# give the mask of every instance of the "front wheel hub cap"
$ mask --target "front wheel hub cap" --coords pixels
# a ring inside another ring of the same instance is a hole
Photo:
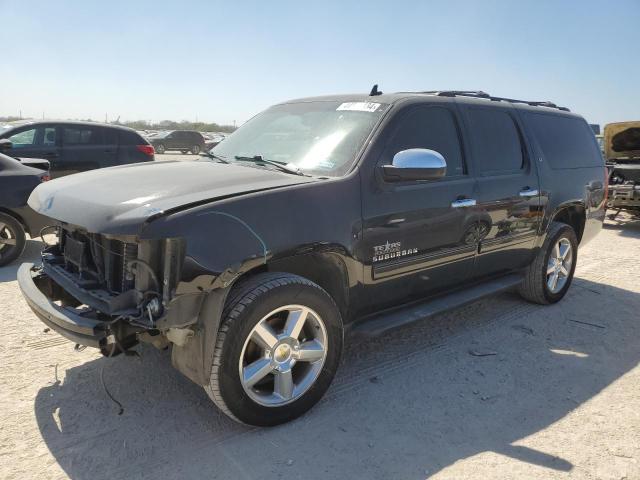
[[[323,367],[326,358],[328,337],[323,320],[318,313],[307,307],[300,305],[287,305],[274,310],[260,320],[251,331],[244,343],[239,362],[239,370],[240,380],[244,390],[252,400],[264,406],[275,407],[290,403],[301,397],[315,382]]]

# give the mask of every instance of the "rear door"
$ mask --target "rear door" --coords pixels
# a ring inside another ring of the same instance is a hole
[[[191,146],[191,138],[189,132],[181,131],[175,132],[176,138],[176,148],[182,150],[189,150]]]
[[[539,182],[536,166],[531,160],[532,156],[524,140],[523,132],[514,108],[510,105],[490,106],[459,104],[464,114],[471,145],[471,153],[477,182],[476,203],[474,210],[482,217],[476,234],[478,241],[478,256],[476,261],[475,276],[482,276],[524,267],[531,261],[535,241],[542,217],[540,205]]]
[[[79,172],[100,168],[107,165],[107,154],[105,151],[108,147],[105,143],[104,129],[97,125],[62,125],[62,152],[56,169],[52,172],[55,177],[57,177]]]
[[[119,157],[118,133],[117,129],[113,128],[105,127],[101,127],[103,131],[104,139],[104,145],[103,150],[104,154],[103,167],[106,167],[118,165],[119,163],[118,157]]]

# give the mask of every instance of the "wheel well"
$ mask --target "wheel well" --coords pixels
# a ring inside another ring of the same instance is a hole
[[[332,297],[339,309],[343,319],[346,324],[348,313],[348,277],[347,270],[343,262],[337,255],[323,253],[301,255],[274,260],[266,264],[255,268],[243,274],[235,283],[254,275],[265,272],[278,272],[295,274],[314,282],[326,291]]]
[[[22,218],[19,215],[12,211],[5,208],[0,207],[0,213],[2,213],[8,215],[12,217],[20,223],[25,231],[30,234],[30,233],[26,224]]]
[[[579,244],[580,243],[584,229],[586,216],[584,207],[576,205],[563,207],[555,214],[552,220],[567,224],[573,228]]]

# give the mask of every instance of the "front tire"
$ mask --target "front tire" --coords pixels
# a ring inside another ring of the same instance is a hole
[[[544,242],[530,266],[526,270],[524,280],[519,289],[520,296],[531,302],[541,304],[549,304],[556,303],[564,297],[572,282],[577,261],[578,244],[575,232],[569,225],[559,222],[552,222]]]
[[[159,154],[164,154],[166,150],[164,144],[158,144],[155,148],[155,152]]]
[[[221,410],[236,421],[257,426],[272,426],[289,421],[303,414],[317,403],[329,387],[338,367],[343,344],[343,329],[340,313],[332,298],[320,287],[307,279],[291,274],[266,273],[257,275],[234,287],[225,306],[213,356],[212,370],[209,383],[205,388],[210,397]]]
[[[199,145],[193,145],[191,149],[191,153],[196,155],[200,153],[201,149]]]
[[[26,245],[26,238],[23,226],[14,217],[0,212],[0,267],[9,264],[20,256],[24,250]]]

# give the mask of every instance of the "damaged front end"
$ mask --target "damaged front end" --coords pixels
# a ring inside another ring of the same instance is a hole
[[[114,355],[125,351],[143,340],[161,348],[172,342],[179,345],[187,340],[190,330],[178,328],[196,322],[201,302],[200,296],[176,295],[184,254],[184,241],[176,238],[141,240],[134,236],[116,236],[91,233],[81,228],[64,224],[57,229],[57,241],[43,249],[41,265],[23,264],[18,275],[19,284],[30,307],[45,324],[76,343],[99,348],[106,355]]]
[[[607,167],[609,171],[609,189],[607,203],[607,208],[616,211],[609,216],[614,219],[622,209],[635,214],[640,214],[640,121],[615,123],[606,125],[604,131],[604,140],[605,154],[607,161]]]
[[[610,174],[609,179],[609,192],[607,202],[607,208],[619,211],[615,215],[621,210],[625,210],[635,214],[640,214],[640,160],[633,162],[625,162],[609,163],[608,166]]]

